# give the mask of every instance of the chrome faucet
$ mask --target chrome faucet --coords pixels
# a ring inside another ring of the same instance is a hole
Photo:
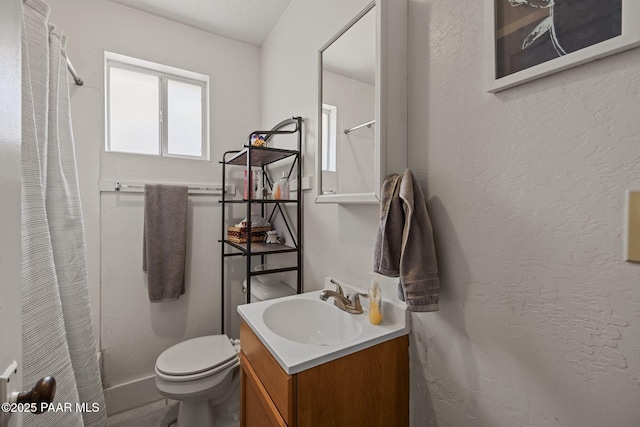
[[[346,295],[345,297],[342,287],[333,279],[330,281],[336,285],[336,291],[326,289],[321,292],[320,299],[324,301],[333,296],[334,300],[334,305],[342,310],[352,314],[361,314],[363,311],[360,301],[360,296],[368,297],[367,294],[356,292],[353,296],[353,302]]]

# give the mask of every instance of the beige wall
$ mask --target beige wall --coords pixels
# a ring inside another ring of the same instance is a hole
[[[623,208],[626,189],[640,187],[640,121],[640,50],[630,51],[494,95],[484,92],[485,50],[483,44],[484,2],[475,0],[446,1],[409,0],[409,164],[423,187],[434,226],[442,286],[441,311],[412,315],[411,352],[411,418],[413,426],[631,426],[640,422],[637,403],[640,399],[640,267],[622,261]],[[305,166],[308,175],[314,173],[315,152],[317,51],[337,29],[331,16],[338,10],[350,17],[367,2],[294,1],[262,49],[263,123],[271,123],[282,115],[303,114],[307,127]],[[311,193],[305,196],[305,289],[318,289],[327,274],[367,284],[379,208],[315,205]]]

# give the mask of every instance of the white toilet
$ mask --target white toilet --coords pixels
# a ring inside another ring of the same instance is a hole
[[[164,397],[180,401],[177,427],[214,427],[216,416],[224,416],[228,414],[228,409],[235,407],[236,414],[235,421],[239,420],[237,414],[239,398],[239,359],[238,354],[240,350],[239,340],[231,340],[225,335],[214,335],[195,338],[179,343],[166,350],[157,358],[155,367],[157,388]]]
[[[240,344],[239,340],[230,339],[225,335],[214,335],[195,338],[176,344],[163,352],[157,359],[155,368],[157,389],[166,398],[180,401],[177,427],[191,427],[234,426],[239,425],[239,354]],[[255,275],[251,282],[251,301],[255,302],[295,294],[294,290],[278,280],[270,279],[257,280]],[[244,287],[246,292],[246,281]]]

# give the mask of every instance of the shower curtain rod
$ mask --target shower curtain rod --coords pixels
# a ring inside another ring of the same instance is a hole
[[[68,57],[66,61],[67,63],[67,67],[74,80],[76,85],[81,86],[82,86],[84,82],[83,81],[75,69],[69,58]]]

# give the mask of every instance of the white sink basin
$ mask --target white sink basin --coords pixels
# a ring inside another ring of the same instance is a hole
[[[362,333],[362,328],[360,324],[355,322],[350,318],[354,314],[349,314],[337,308],[331,302],[318,300],[304,299],[290,299],[276,302],[265,309],[263,313],[263,320],[266,327],[276,334],[288,340],[303,344],[323,346],[337,345],[352,340]]]
[[[368,318],[368,304],[363,305],[364,313],[358,315],[346,313],[333,305],[333,297],[327,301],[320,300],[321,290],[286,297],[241,305],[236,308],[243,320],[252,330],[288,374],[294,374],[319,365],[376,345],[409,333],[409,319],[404,302],[397,302],[383,295],[383,306],[384,318],[379,325],[371,325]],[[345,293],[366,292],[363,288],[350,285],[341,280]],[[326,277],[325,282],[325,289],[335,289],[335,285],[331,282],[332,277]]]

